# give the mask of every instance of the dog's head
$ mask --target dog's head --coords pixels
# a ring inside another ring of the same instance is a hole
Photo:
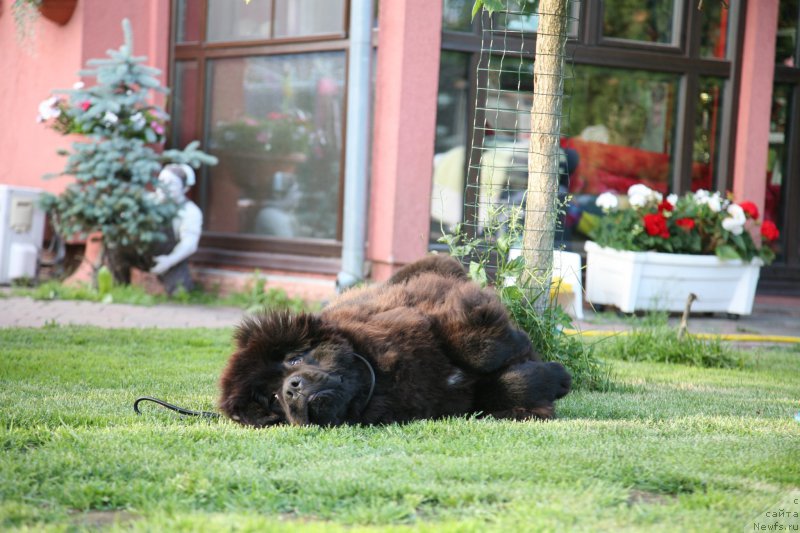
[[[355,420],[367,401],[371,385],[370,370],[353,352],[351,345],[314,315],[273,312],[245,319],[236,332],[237,349],[231,357],[221,379],[220,409],[233,420],[246,425],[261,427],[280,423],[330,425],[336,425]]]

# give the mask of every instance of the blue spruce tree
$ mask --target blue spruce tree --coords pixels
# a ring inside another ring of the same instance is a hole
[[[153,194],[159,186],[158,174],[163,165],[170,163],[184,163],[196,168],[203,164],[216,165],[216,158],[201,151],[197,141],[191,142],[183,149],[162,150],[168,116],[162,109],[152,103],[153,93],[169,93],[158,81],[159,70],[145,65],[146,58],[133,56],[133,37],[130,23],[126,18],[123,22],[124,44],[117,50],[108,50],[108,58],[88,60],[87,69],[79,72],[82,77],[95,79],[96,83],[85,86],[80,82],[71,90],[55,91],[66,96],[49,98],[40,107],[40,120],[49,122],[54,129],[64,134],[79,134],[83,139],[72,144],[72,150],[61,153],[68,157],[64,170],[55,176],[71,175],[74,179],[59,196],[46,195],[43,202],[59,234],[65,237],[102,232],[104,253],[120,247],[132,248],[143,253],[154,243],[164,239],[163,230],[170,222],[177,211],[178,206]],[[127,282],[126,265],[112,265],[116,281]]]

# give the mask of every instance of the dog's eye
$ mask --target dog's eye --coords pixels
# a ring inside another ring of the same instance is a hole
[[[299,357],[294,357],[288,361],[288,363],[290,366],[294,366],[302,362],[302,357],[298,356]]]

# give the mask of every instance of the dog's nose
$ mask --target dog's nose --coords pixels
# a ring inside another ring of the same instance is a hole
[[[299,376],[292,376],[285,381],[284,386],[284,395],[289,398],[293,398],[296,394],[302,394],[304,388],[306,384],[305,380]]]

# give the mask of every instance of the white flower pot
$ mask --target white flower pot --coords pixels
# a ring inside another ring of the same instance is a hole
[[[739,260],[721,260],[715,256],[623,251],[602,247],[588,240],[584,245],[587,253],[586,296],[588,301],[594,304],[614,305],[622,311],[628,313],[640,310],[659,310],[679,312],[684,310],[689,293],[693,293],[698,297],[692,306],[692,312],[724,312],[740,315],[750,315],[760,271],[761,261],[756,258],[749,264]]]

